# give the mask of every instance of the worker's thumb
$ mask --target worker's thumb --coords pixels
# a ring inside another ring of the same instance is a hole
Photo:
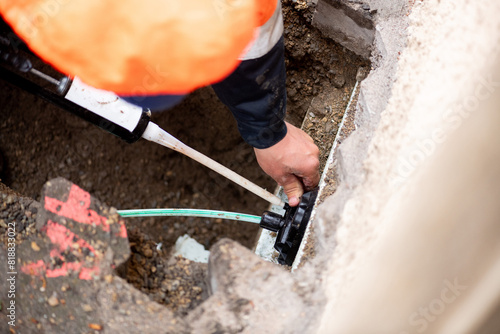
[[[286,180],[286,182],[283,182],[282,186],[287,197],[288,197],[289,205],[293,207],[297,206],[300,202],[300,199],[304,192],[302,182],[297,177],[293,175],[289,175]]]

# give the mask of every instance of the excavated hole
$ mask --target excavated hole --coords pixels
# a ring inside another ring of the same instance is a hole
[[[2,182],[21,194],[39,200],[42,185],[51,178],[62,176],[80,186],[105,203],[118,209],[178,207],[201,208],[242,212],[259,215],[268,208],[268,203],[188,158],[155,144],[144,141],[129,145],[76,117],[0,81],[0,148],[3,165],[0,169]],[[299,7],[292,1],[283,1],[287,73],[288,109],[288,120],[299,127],[305,119],[304,129],[312,136],[322,152],[321,160],[323,168],[355,82],[358,69],[369,64],[322,36],[310,23],[312,8]],[[253,224],[195,218],[150,218],[128,220],[132,257],[119,271],[131,284],[182,316],[208,297],[205,284],[206,266],[170,256],[170,249],[180,235],[188,234],[207,248],[222,238],[231,238],[250,248],[254,247],[259,227]],[[261,171],[255,160],[252,149],[241,140],[228,110],[219,102],[210,87],[196,91],[173,110],[153,115],[153,121],[187,144],[218,161],[272,192],[276,184]],[[321,103],[325,92],[333,93],[329,103]],[[314,108],[309,109],[314,98]]]

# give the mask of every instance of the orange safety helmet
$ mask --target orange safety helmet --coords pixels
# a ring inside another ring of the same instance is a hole
[[[219,81],[231,73],[239,64],[238,58],[254,37],[255,28],[261,26],[271,17],[277,6],[277,0],[183,0],[179,1],[143,0],[0,0],[0,13],[16,32],[34,52],[57,69],[66,74],[79,77],[88,85],[125,95],[183,94],[205,85]]]

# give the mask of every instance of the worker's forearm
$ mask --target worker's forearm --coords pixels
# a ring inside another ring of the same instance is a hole
[[[245,141],[254,147],[262,149],[272,146],[284,138],[287,132],[284,120],[286,112],[286,75],[285,70],[283,37],[269,52],[260,58],[243,61],[231,75],[221,82],[213,85],[214,89],[218,96],[230,109],[237,121],[240,133]]]

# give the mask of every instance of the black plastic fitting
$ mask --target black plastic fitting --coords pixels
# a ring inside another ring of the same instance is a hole
[[[278,214],[267,211],[263,213],[259,227],[278,233],[274,247],[279,252],[278,263],[284,265],[292,265],[295,259],[305,233],[318,193],[318,188],[304,194],[301,199],[299,205],[295,207],[291,207],[287,204],[284,206],[285,214],[282,216]]]

